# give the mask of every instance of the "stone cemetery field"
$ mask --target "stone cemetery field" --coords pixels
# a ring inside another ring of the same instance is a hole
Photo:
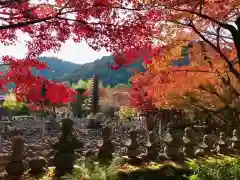
[[[115,127],[107,123],[100,129],[91,130],[86,128],[87,121],[74,121],[70,119],[62,119],[61,131],[55,130],[43,135],[41,132],[36,132],[31,136],[26,132],[20,132],[12,138],[10,134],[2,144],[0,163],[3,171],[1,177],[4,179],[29,179],[38,180],[43,179],[96,180],[137,180],[141,179],[146,180],[168,179],[181,180],[187,179],[194,180],[205,180],[240,179],[240,161],[239,157],[240,149],[240,143],[238,131],[234,130],[232,136],[228,137],[222,131],[218,137],[212,134],[206,134],[202,137],[196,138],[194,129],[186,127],[183,133],[179,133],[173,123],[168,123],[167,130],[162,137],[153,132],[149,132],[139,129],[130,129],[126,127]]]

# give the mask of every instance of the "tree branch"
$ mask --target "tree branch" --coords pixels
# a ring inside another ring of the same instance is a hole
[[[209,71],[205,70],[207,71],[203,70],[184,70],[178,69],[180,70],[171,70],[171,72],[182,72],[180,71],[185,72],[191,72],[204,73],[211,73],[216,74],[213,72]]]
[[[189,23],[191,24],[186,25],[192,28],[195,33],[199,35],[201,39],[207,43],[218,53],[219,53],[219,54],[227,64],[230,71],[231,72],[239,79],[240,79],[240,74],[234,67],[231,61],[222,53],[220,49],[219,49],[211,42],[202,35],[196,28],[193,23]]]
[[[202,9],[204,4],[204,0],[199,0],[201,1],[200,6],[200,12],[196,12],[192,10],[184,9],[180,9],[166,6],[166,5],[159,4],[152,6],[145,8],[147,7],[141,8],[130,8],[121,6],[115,7],[112,8],[121,9],[132,11],[142,11],[151,9],[156,8],[164,8],[165,11],[165,9],[172,10],[182,12],[187,12],[194,15],[198,16],[202,18],[213,22],[217,24],[223,28],[229,30],[234,28],[235,30],[235,27],[229,24],[224,23],[202,13]]]
[[[202,14],[204,13],[201,11],[203,11],[204,1],[205,0],[200,0],[200,9],[199,13]]]
[[[202,33],[212,36],[217,36],[217,34],[207,31],[202,31]],[[233,38],[228,36],[222,35],[219,34],[219,38],[228,39],[229,40],[233,40]]]
[[[223,28],[229,30],[234,28],[235,30],[235,27],[229,24],[223,23],[219,21],[218,20],[208,16],[204,14],[201,14],[197,12],[185,9],[175,9],[175,8],[172,10],[183,12],[187,12],[194,15],[198,16],[204,19],[209,20],[217,24]]]
[[[31,25],[46,21],[51,19],[54,17],[45,17],[47,18],[38,19],[30,21],[22,22],[19,23],[6,25],[0,26],[0,30],[9,29],[20,28],[22,27]]]
[[[13,4],[16,3],[20,4],[26,2],[30,1],[28,0],[6,0],[8,1],[4,0],[3,1],[1,0],[0,1],[0,9],[8,7],[8,6]]]
[[[237,59],[238,57],[237,61],[239,65],[240,63],[240,16],[236,19],[235,23],[237,26],[237,30],[236,28],[229,30],[231,32],[234,42],[235,47],[237,52]]]
[[[9,29],[21,28],[22,27],[31,25],[39,23],[50,20],[51,19],[57,18],[60,15],[68,13],[69,12],[63,13],[62,14],[63,9],[68,5],[69,1],[63,6],[63,7],[59,9],[59,10],[55,16],[51,16],[51,14],[47,14],[45,18],[41,18],[41,19],[33,17],[27,18],[31,19],[31,20],[23,22],[15,23],[17,24],[12,24],[4,25],[0,26],[0,30]],[[39,7],[40,5],[39,4],[38,6],[28,9],[18,13],[19,14],[23,13],[23,14],[27,12],[31,11]],[[26,2],[29,0],[20,0],[19,4],[20,3]],[[12,0],[10,4],[16,2],[16,0]],[[16,13],[15,15],[17,15]]]
[[[235,24],[237,25],[238,29],[239,32],[240,30],[240,16],[236,19]]]
[[[220,45],[220,27],[221,29],[220,25],[217,29],[217,35],[216,39],[217,43],[217,47],[221,52]]]

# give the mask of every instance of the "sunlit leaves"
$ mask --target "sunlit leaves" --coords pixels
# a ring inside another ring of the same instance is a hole
[[[121,106],[119,111],[118,114],[120,119],[122,120],[126,120],[135,116],[136,114],[136,110],[133,108],[132,108],[125,106]]]
[[[160,107],[168,108],[173,107],[184,108],[187,103],[191,106],[193,99],[186,96],[186,93],[190,93],[195,95],[195,101],[201,101],[206,107],[211,105],[213,101],[210,97],[214,97],[213,99],[217,99],[221,105],[217,107],[223,106],[225,102],[221,102],[217,96],[216,98],[214,92],[220,93],[222,92],[221,81],[217,75],[213,72],[212,68],[206,65],[205,66],[196,66],[174,67],[169,66],[165,67],[161,67],[159,70],[154,72],[152,71],[147,72],[138,74],[132,78],[132,92],[137,93],[138,100],[135,94],[132,94],[132,98],[135,100],[133,104],[137,107],[143,103],[140,102],[144,100],[138,97],[140,92],[143,91],[147,92],[145,100],[150,98],[155,107],[162,108]],[[206,90],[200,90],[200,87],[204,87]],[[139,85],[139,89],[135,89],[133,88]]]
[[[19,111],[24,107],[24,103],[18,102],[14,94],[12,93],[8,93],[10,94],[7,94],[4,101],[2,105],[2,107],[10,110]]]
[[[53,7],[53,6],[46,4],[42,4],[44,5],[39,5],[37,8],[32,11],[32,14],[37,18],[45,18],[50,16],[54,16],[56,15],[56,11]]]
[[[81,79],[76,83],[73,83],[72,85],[73,89],[82,89],[89,90],[90,89],[92,85],[92,81],[90,80],[85,81]]]

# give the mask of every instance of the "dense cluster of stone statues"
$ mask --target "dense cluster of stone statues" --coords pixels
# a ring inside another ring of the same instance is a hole
[[[74,122],[70,119],[62,119],[61,133],[54,144],[50,139],[45,139],[44,143],[39,142],[39,146],[42,143],[43,148],[34,152],[34,148],[25,147],[25,140],[21,133],[12,138],[11,154],[8,158],[8,162],[6,166],[6,173],[10,176],[20,176],[26,169],[30,169],[28,173],[37,173],[46,171],[46,166],[55,166],[55,174],[60,176],[64,174],[72,171],[76,159],[83,155],[93,158],[101,164],[107,164],[116,156],[122,156],[129,164],[139,164],[150,161],[158,162],[162,162],[170,160],[182,162],[186,158],[190,158],[207,155],[226,154],[239,154],[240,150],[240,141],[238,131],[234,129],[232,137],[227,139],[225,133],[221,131],[220,136],[216,142],[212,142],[211,135],[204,135],[202,141],[203,142],[197,142],[193,129],[189,128],[190,127],[185,128],[183,137],[175,130],[173,122],[168,124],[168,125],[166,134],[161,138],[161,142],[157,141],[157,134],[154,132],[149,132],[148,135],[147,140],[144,145],[145,152],[142,152],[140,147],[143,146],[139,143],[138,136],[141,135],[137,130],[132,129],[128,132],[129,138],[125,140],[125,154],[116,154],[116,147],[120,144],[116,142],[116,138],[112,139],[112,128],[108,126],[104,126],[101,130],[101,137],[98,141],[96,150],[89,148],[89,150],[84,152],[84,142],[78,139],[78,136],[74,134]],[[163,148],[158,149],[161,145],[158,144],[162,144]],[[45,153],[45,149],[48,149],[47,153]]]
[[[128,158],[135,159],[133,158],[142,159],[142,161],[149,161],[162,162],[170,160],[180,162],[185,160],[185,158],[192,158],[201,157],[206,155],[208,156],[220,154],[233,154],[238,155],[240,152],[240,141],[238,132],[234,129],[232,138],[227,139],[225,133],[221,131],[219,139],[215,142],[212,141],[211,136],[207,134],[203,136],[202,142],[198,143],[194,134],[193,130],[189,127],[185,128],[183,137],[174,131],[174,124],[169,123],[166,135],[162,139],[163,145],[164,143],[164,148],[162,153],[158,152],[156,138],[154,132],[149,132],[149,136],[148,141],[146,145],[146,153],[139,154],[138,149],[138,144],[136,140],[136,131],[132,131],[128,134],[130,134],[130,140],[128,144],[127,154]]]

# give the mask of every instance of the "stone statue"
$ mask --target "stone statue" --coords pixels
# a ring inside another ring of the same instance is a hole
[[[126,144],[127,148],[127,154],[129,162],[129,164],[140,164],[140,157],[138,157],[140,154],[138,141],[137,143],[137,132],[134,130],[130,130],[129,133],[130,137]]]
[[[24,172],[24,162],[23,160],[25,159],[24,152],[24,142],[25,142],[24,138],[20,136],[17,136],[13,138],[12,145],[12,153],[9,158],[9,162],[6,167],[6,171],[9,177],[10,176],[21,176]]]
[[[223,132],[220,133],[220,138],[217,144],[218,144],[217,147],[217,153],[222,154],[228,154],[229,152],[228,143],[227,145],[226,138],[226,134]]]
[[[149,137],[148,141],[146,145],[147,150],[146,153],[146,160],[151,161],[157,161],[159,160],[159,156],[157,148],[156,139],[154,132],[150,131],[152,132],[149,132]]]
[[[181,147],[183,143],[183,141],[179,135],[174,131],[174,124],[170,122],[171,123],[168,123],[167,133],[164,137],[163,140],[165,144],[164,150],[164,154],[167,159],[174,160],[174,161],[183,160],[184,158],[183,154],[181,152]]]
[[[215,152],[213,149],[213,145],[210,139],[209,135],[205,134],[203,138],[203,140],[200,146],[200,149],[197,150],[195,154],[197,156],[203,156],[208,155],[208,156],[216,153]]]
[[[185,128],[184,132],[183,141],[184,145],[183,146],[183,152],[186,157],[193,158],[195,155],[195,148],[197,145],[195,137],[193,131],[190,127],[186,127],[188,128]]]
[[[77,139],[73,134],[73,121],[70,119],[64,119],[62,120],[62,124],[61,131],[62,133],[58,141],[53,145],[53,149],[57,150],[56,151],[56,152],[53,159],[53,164],[56,168],[56,173],[54,173],[58,176],[61,176],[65,174],[66,173],[70,173],[72,170],[74,165],[75,157],[74,150],[83,148],[83,143],[78,140]]]
[[[233,135],[231,139],[232,145],[231,143],[231,147],[235,154],[239,154],[240,152],[240,140],[238,131],[236,130],[237,129],[233,130]]]
[[[102,140],[98,143],[98,147],[99,149],[97,154],[99,161],[101,164],[110,163],[113,157],[114,150],[114,146],[110,138],[111,132],[111,128],[107,127],[104,127],[102,131]]]

